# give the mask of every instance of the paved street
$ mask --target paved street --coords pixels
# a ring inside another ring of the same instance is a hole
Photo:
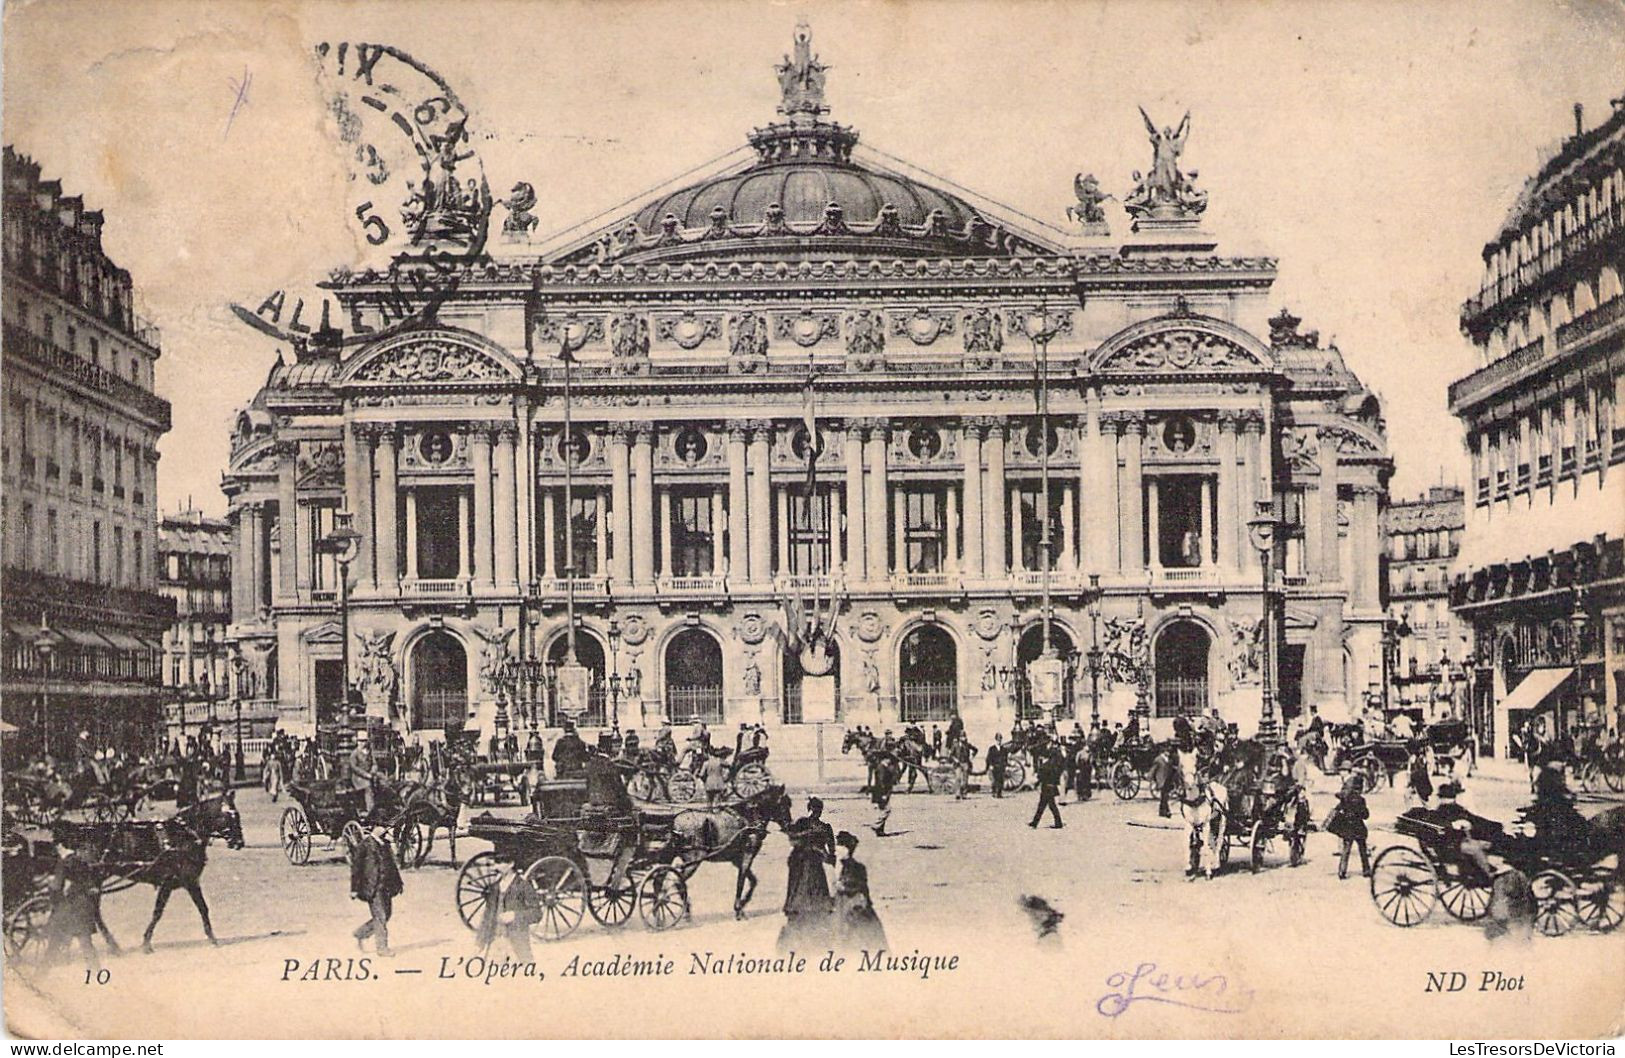
[[[1028,790],[1005,800],[900,794],[891,823],[899,835],[879,840],[866,827],[872,810],[853,792],[825,794],[829,822],[859,833],[877,907],[895,952],[960,955],[960,969],[919,976],[892,972],[888,986],[918,999],[922,1018],[941,1004],[987,1004],[986,1018],[1012,1032],[1058,1020],[1113,993],[1108,977],[1150,960],[1171,973],[1227,976],[1232,1002],[1246,990],[1291,989],[1303,994],[1305,1017],[1344,988],[1369,989],[1373,1000],[1346,1032],[1403,1031],[1429,970],[1465,970],[1477,990],[1481,971],[1500,969],[1524,978],[1523,990],[1498,995],[1431,997],[1435,1004],[1490,1002],[1536,1021],[1582,1001],[1571,982],[1618,979],[1595,969],[1607,961],[1625,970],[1620,936],[1575,935],[1492,951],[1477,930],[1454,923],[1440,909],[1421,927],[1402,931],[1377,916],[1363,879],[1336,880],[1334,838],[1312,834],[1305,866],[1290,870],[1280,849],[1259,876],[1235,867],[1212,882],[1184,879],[1184,838],[1175,821],[1160,820],[1149,796],[1124,804],[1107,792],[1090,803],[1064,806],[1065,830],[1027,829],[1036,794]],[[84,986],[82,967],[30,978],[71,1022],[90,1032],[114,1000],[139,1022],[151,1014],[154,1034],[182,1033],[186,1017],[225,1005],[274,1033],[277,1008],[298,1005],[302,1031],[321,1032],[322,997],[335,987],[380,988],[379,982],[283,983],[285,960],[346,960],[358,953],[347,932],[365,918],[363,906],[348,899],[348,875],[339,853],[318,842],[309,866],[292,868],[277,845],[278,806],[252,788],[240,795],[250,847],[237,853],[215,846],[203,881],[223,948],[208,949],[191,903],[177,893],[158,931],[156,955],[113,958],[108,986]],[[585,981],[560,977],[570,961],[665,953],[686,984],[692,952],[771,957],[782,918],[787,841],[774,830],[757,865],[762,884],[743,923],[730,917],[733,871],[725,866],[702,867],[692,887],[693,921],[667,934],[646,934],[638,921],[612,934],[587,919],[574,937],[537,950],[537,964],[548,980],[438,981],[441,958],[475,955],[472,936],[454,916],[452,891],[457,870],[440,844],[430,867],[408,873],[391,932],[400,954],[377,971],[423,970],[421,975],[388,973],[382,987],[425,990],[425,1004],[394,1004],[391,1031],[415,1024],[461,1034],[500,1031],[482,1012],[549,1009],[529,997],[567,995],[566,1009],[592,1010],[675,985],[659,980]],[[1148,1001],[1119,1012],[1136,1033],[1243,1031],[1243,1022]],[[1009,960],[1054,960],[1056,992],[1039,996],[1000,996],[998,976]],[[108,898],[106,918],[123,944],[136,946],[152,900],[145,887]],[[1476,811],[1507,820],[1525,788],[1508,775],[1474,779],[1467,797]],[[725,1024],[770,1031],[772,1010],[746,1001],[756,982],[734,980]],[[1017,899],[1038,894],[1066,915],[1057,936],[1040,944]],[[833,980],[813,977],[760,981],[776,999],[833,986]],[[1403,805],[1399,790],[1372,797],[1373,824],[1389,823]],[[1316,819],[1330,806],[1330,780],[1315,792]],[[354,977],[356,964],[343,961],[320,973]],[[465,840],[457,848],[464,860],[484,845]],[[1284,1033],[1280,1025],[1248,1023],[1250,1031]],[[860,1002],[845,1015],[860,1022],[870,1011]],[[1394,837],[1374,831],[1374,855]],[[193,991],[176,989],[177,977],[196,982]],[[865,984],[867,975],[847,975],[844,984]]]

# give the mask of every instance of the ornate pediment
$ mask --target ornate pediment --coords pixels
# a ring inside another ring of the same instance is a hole
[[[502,351],[478,335],[453,330],[433,330],[398,334],[372,350],[358,354],[353,367],[346,369],[345,378],[350,381],[373,383],[460,383],[505,381],[519,376]]]
[[[1126,343],[1099,364],[1101,370],[1177,372],[1184,371],[1234,370],[1258,370],[1267,366],[1259,357],[1236,341],[1202,329],[1173,327],[1153,332]]]
[[[343,634],[339,622],[333,621],[328,621],[302,632],[301,641],[307,645],[316,645],[325,644],[340,645],[343,641]]]

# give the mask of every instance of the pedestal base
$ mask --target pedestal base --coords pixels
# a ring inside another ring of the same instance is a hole
[[[833,723],[836,718],[836,684],[834,675],[803,676],[801,691],[802,701],[801,710],[801,722],[806,723]]]

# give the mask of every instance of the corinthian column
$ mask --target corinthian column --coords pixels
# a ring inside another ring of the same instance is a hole
[[[631,457],[631,470],[633,475],[632,530],[633,579],[636,584],[644,586],[652,585],[654,580],[654,504],[652,465],[653,426],[641,426],[635,431]]]
[[[464,571],[476,578],[481,585],[488,586],[494,584],[493,555],[492,483],[492,447],[490,429],[483,424],[476,424],[471,433],[473,470],[474,534],[474,560],[471,568]]]
[[[983,574],[983,553],[982,532],[983,520],[981,451],[984,426],[977,420],[969,420],[962,426],[962,448],[964,471],[963,534],[963,568],[967,579],[979,579]]]
[[[1006,505],[1005,453],[1005,427],[1001,421],[986,420],[986,439],[983,450],[987,466],[983,498],[983,545],[985,574],[991,578],[1003,578],[1007,571],[1005,540]]]
[[[397,434],[394,425],[380,426],[377,436],[378,481],[377,485],[374,523],[377,535],[377,556],[376,577],[380,587],[391,592],[398,590],[399,570],[398,535],[398,487]]]
[[[609,431],[609,459],[611,468],[612,576],[616,582],[626,583],[632,580],[632,533],[629,442],[630,429],[623,424],[614,424]]]
[[[1338,520],[1338,489],[1339,483],[1337,438],[1324,429],[1319,436],[1321,509],[1322,524],[1321,537],[1321,553],[1316,558],[1321,580],[1326,583],[1340,580],[1340,534]]]
[[[749,579],[755,583],[766,583],[772,580],[771,560],[772,556],[772,500],[770,484],[770,473],[772,424],[766,421],[758,421],[751,424],[752,430],[748,453],[749,477],[748,503],[749,553]]]
[[[742,584],[749,579],[749,545],[748,541],[746,448],[749,432],[743,425],[736,425],[729,429],[727,450],[729,475],[728,482],[728,576],[733,583]]]
[[[885,579],[889,574],[887,554],[888,539],[887,466],[887,447],[889,439],[889,424],[883,420],[871,423],[866,444],[868,476],[864,505],[865,511],[868,574],[871,580]]]
[[[1237,503],[1238,495],[1237,439],[1238,419],[1233,412],[1220,412],[1217,422],[1217,453],[1219,465],[1217,483],[1219,552],[1215,559],[1222,568],[1240,571],[1243,542],[1238,534],[1240,525],[1244,520],[1239,515]]]
[[[1124,461],[1124,471],[1119,489],[1119,498],[1122,568],[1137,571],[1147,567],[1143,495],[1142,450],[1146,425],[1143,417],[1136,416],[1123,421],[1124,429],[1119,439]],[[1154,548],[1157,542],[1153,539],[1149,544]]]
[[[494,493],[492,499],[494,528],[493,541],[495,560],[493,564],[496,582],[506,587],[515,584],[517,568],[517,546],[515,532],[517,513],[514,453],[518,439],[518,429],[510,423],[498,428],[494,464]]]
[[[296,597],[298,553],[296,474],[298,443],[293,441],[283,441],[276,444],[275,451],[278,458],[278,512],[280,544],[280,555],[274,595],[291,603]]]
[[[866,580],[867,556],[863,475],[863,445],[866,432],[860,423],[854,420],[848,422],[845,436],[846,544],[846,574],[849,580],[859,582]]]
[[[353,454],[355,463],[354,488],[349,497],[355,527],[363,534],[355,566],[358,586],[363,590],[371,590],[375,587],[374,558],[378,537],[373,518],[373,494],[374,472],[373,441],[376,432],[369,423],[352,423],[350,429],[353,439]]]

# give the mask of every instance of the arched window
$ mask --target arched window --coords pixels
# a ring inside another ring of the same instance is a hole
[[[1181,714],[1199,715],[1206,711],[1208,699],[1208,669],[1210,638],[1205,629],[1194,621],[1182,620],[1168,625],[1157,637],[1154,653],[1155,693],[1155,717],[1170,718]]]
[[[697,628],[688,628],[679,633],[668,643],[665,653],[665,692],[668,714],[673,724],[691,723],[695,721],[720,722],[723,717],[723,663],[720,647],[713,636]]]
[[[905,722],[948,720],[957,715],[957,650],[951,634],[939,627],[926,625],[913,629],[902,642],[900,653],[899,680],[901,719]]]
[[[1019,718],[1023,720],[1040,719],[1043,711],[1033,704],[1027,666],[1043,654],[1043,629],[1041,621],[1031,626],[1022,635],[1017,649],[1018,671],[1016,678],[1016,699]],[[1057,657],[1067,664],[1063,681],[1063,701],[1055,716],[1056,720],[1076,717],[1074,694],[1076,665],[1074,663],[1077,653],[1071,638],[1065,630],[1052,622],[1050,633],[1051,647]]]
[[[567,718],[556,711],[556,696],[550,695],[549,708],[550,726],[561,727],[566,719],[571,719],[581,727],[607,726],[606,671],[603,647],[594,636],[578,630],[576,637],[576,658],[578,663],[588,669],[591,674],[587,711],[578,718]],[[547,652],[547,661],[550,668],[564,664],[568,654],[568,636],[561,634],[554,639]]]
[[[444,631],[433,631],[419,641],[412,653],[412,721],[414,729],[444,729],[461,726],[466,720],[468,698],[467,685],[467,657],[463,646],[457,638]]]

